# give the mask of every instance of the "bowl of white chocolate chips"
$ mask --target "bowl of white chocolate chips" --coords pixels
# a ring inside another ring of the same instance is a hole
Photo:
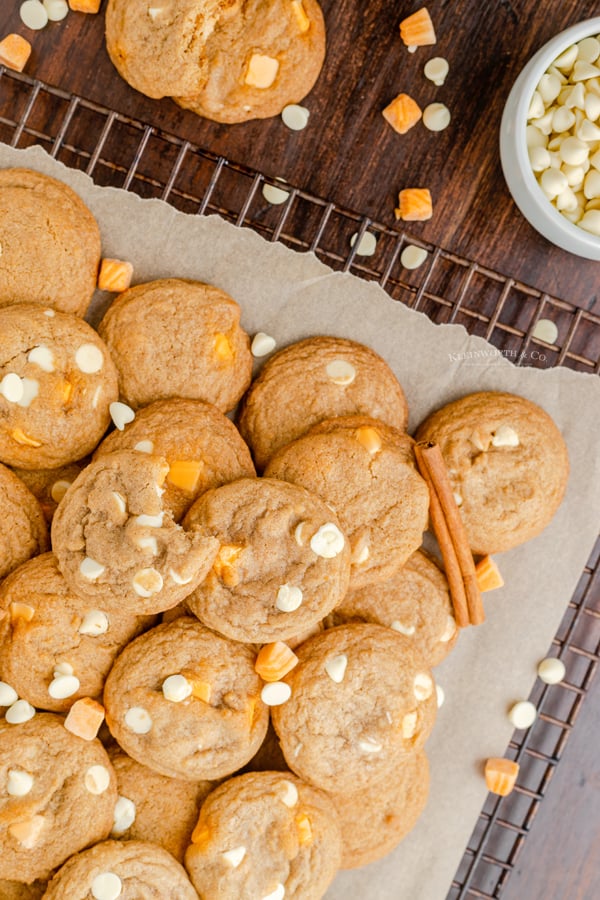
[[[600,261],[600,16],[573,25],[549,41],[532,57],[516,79],[506,102],[500,129],[500,157],[507,185],[520,211],[537,231],[557,246],[582,257]]]

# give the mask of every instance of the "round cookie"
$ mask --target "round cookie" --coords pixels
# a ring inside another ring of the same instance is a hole
[[[164,506],[172,511],[176,522],[180,520],[197,497],[207,490],[238,478],[255,476],[255,471],[249,450],[230,419],[212,405],[198,400],[174,398],[156,402],[138,412],[134,420],[121,431],[115,430],[105,438],[97,449],[95,458],[108,452],[125,449],[135,449],[164,457],[171,466],[165,482]]]
[[[79,697],[101,697],[105,680],[117,654],[130,640],[152,624],[153,620],[122,611],[108,613],[92,607],[88,601],[73,594],[60,572],[54,554],[46,553],[26,562],[0,583],[0,679],[11,685],[24,700],[41,709],[65,713]]]
[[[353,869],[373,862],[388,854],[412,829],[426,806],[429,790],[429,767],[427,758],[424,752],[412,754],[380,783],[375,785],[370,790],[349,794],[328,794],[334,805],[338,816],[342,838],[342,854],[341,869]]]
[[[291,687],[291,697],[285,702],[272,708],[272,721],[279,738],[282,750],[290,769],[310,783],[327,791],[355,793],[370,788],[416,751],[422,748],[433,726],[437,712],[436,691],[431,673],[409,639],[385,627],[369,624],[349,624],[330,629],[306,642],[295,650],[300,662],[282,679]]]
[[[18,476],[38,500],[47,523],[50,524],[58,503],[74,480],[84,467],[84,462],[73,463],[53,469],[32,470],[17,468],[13,468],[13,472]]]
[[[527,399],[508,393],[485,391],[471,394],[446,405],[430,416],[419,427],[416,440],[437,442],[444,457],[472,551],[483,555],[508,550],[536,536],[547,526],[561,503],[567,484],[569,469],[567,448],[558,428],[546,412]]]
[[[288,773],[262,772],[242,775],[229,780],[212,792],[204,803],[184,863],[200,897],[218,897],[222,900],[238,900],[242,898],[288,898],[292,900],[321,900],[337,871],[341,855],[340,833],[335,810],[327,796]]]
[[[53,468],[81,459],[96,446],[110,422],[110,404],[118,399],[117,374],[105,344],[88,324],[75,316],[28,304],[17,304],[0,308],[0,331],[2,338],[0,349],[0,460],[9,465],[34,470]]]
[[[0,257],[0,306],[24,302],[39,304],[80,316],[85,314],[95,288],[101,250],[99,228],[91,212],[74,191],[64,183],[41,173],[22,168],[0,169],[0,221],[2,225],[0,239],[2,250]]]
[[[404,635],[413,643],[429,666],[438,665],[448,654],[456,642],[458,631],[452,611],[447,580],[444,574],[432,558],[421,551],[416,551],[399,571],[388,580],[361,588],[349,590],[345,597],[328,618],[327,623],[330,627],[352,622],[366,622],[390,627]]]
[[[98,740],[83,741],[65,729],[62,717],[49,713],[41,713],[20,724],[10,724],[3,719],[0,723],[0,879],[28,881],[48,878],[52,870],[84,847],[107,837],[112,826],[114,806],[117,798],[116,779],[106,752]]]
[[[286,105],[300,102],[311,90],[320,72],[325,56],[325,27],[320,5],[314,0],[243,0],[237,13],[229,16],[224,24],[208,37],[202,49],[202,66],[206,74],[196,90],[183,96],[175,94],[174,98],[179,105],[207,118],[224,123],[233,123],[278,115]]]
[[[261,471],[276,451],[302,435],[314,425],[328,418],[359,414],[370,416],[401,430],[406,426],[408,412],[404,392],[387,363],[368,347],[347,339],[321,336],[306,339],[288,346],[269,359],[247,393],[239,419],[240,432],[252,450],[256,466]]]
[[[196,781],[211,780],[227,776],[241,767],[252,757],[264,739],[268,723],[268,709],[260,700],[261,680],[254,670],[255,655],[251,649],[215,634],[190,617],[182,617],[170,623],[159,626],[133,641],[117,659],[105,685],[104,700],[107,724],[120,746],[134,759],[164,775]]]
[[[171,513],[163,508],[162,486],[169,469],[168,463],[160,457],[135,451],[123,450],[100,457],[83,470],[61,500],[53,519],[51,532],[53,549],[66,582],[73,591],[93,604],[93,608],[126,611],[140,615],[154,614],[176,605],[202,581],[214,559],[219,544],[215,539],[200,532],[189,534],[173,521]]]
[[[75,855],[62,866],[49,883],[42,900],[83,900],[117,898],[121,900],[154,900],[158,898],[172,900],[199,900],[182,866],[163,848],[153,843],[140,841],[105,841]]]
[[[215,785],[212,781],[193,782],[165,776],[157,773],[118,750],[110,755],[117,780],[118,798],[111,836],[116,839],[149,841],[160,845],[181,863],[191,839],[191,835],[197,820],[201,804]]]
[[[224,412],[232,410],[251,381],[252,363],[248,336],[240,325],[240,306],[222,290],[199,282],[179,279],[165,279],[135,286],[120,294],[113,302],[99,325],[99,333],[108,345],[119,373],[119,388],[122,399],[134,408],[172,397],[198,399],[212,404]]]
[[[48,549],[49,543],[47,527],[42,510],[37,500],[20,479],[6,467],[0,464],[0,579],[31,557]]]
[[[196,528],[218,540],[220,547],[212,567],[205,579],[186,599],[186,604],[204,624],[234,640],[253,643],[265,643],[290,638],[318,624],[342,599],[347,589],[350,571],[350,554],[347,540],[341,531],[336,517],[323,501],[303,488],[273,479],[255,478],[239,480],[207,492],[198,499],[185,517],[184,526],[192,531]]]
[[[351,588],[357,588],[390,578],[420,546],[428,523],[429,490],[414,465],[413,442],[409,436],[379,421],[360,416],[350,416],[324,421],[274,455],[265,470],[265,476],[282,479],[300,485],[317,494],[336,511],[342,530],[347,534],[352,553]]]

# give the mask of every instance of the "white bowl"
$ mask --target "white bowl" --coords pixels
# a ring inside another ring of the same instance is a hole
[[[505,179],[513,199],[524,216],[537,231],[554,244],[574,254],[593,260],[600,260],[600,237],[588,232],[572,223],[555,208],[545,195],[537,182],[529,161],[526,139],[527,116],[533,93],[545,71],[558,56],[572,44],[590,36],[600,34],[600,16],[576,24],[557,35],[547,43],[530,59],[517,78],[506,101],[500,128],[500,157]]]

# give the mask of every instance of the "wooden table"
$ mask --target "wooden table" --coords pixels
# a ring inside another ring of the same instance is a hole
[[[419,6],[418,2],[323,0],[328,36],[327,60],[319,81],[305,103],[310,110],[309,126],[302,132],[290,132],[278,118],[232,126],[218,125],[180,109],[170,100],[152,101],[128,88],[113,69],[103,45],[103,17],[70,13],[66,20],[33,34],[20,24],[17,1],[0,4],[0,36],[12,30],[27,35],[35,49],[26,70],[33,77],[148,124],[272,177],[281,177],[299,188],[402,232],[393,215],[399,189],[409,186],[429,186],[434,199],[434,217],[427,223],[411,224],[411,234],[435,246],[585,310],[600,314],[600,265],[570,255],[542,239],[525,221],[512,202],[501,173],[498,151],[498,129],[504,101],[520,68],[540,45],[563,28],[600,12],[597,1],[581,0],[431,0],[428,4],[438,35],[438,45],[409,54],[398,37],[398,21]],[[600,739],[600,727],[592,696],[584,705],[564,764],[560,768],[502,899],[510,900],[539,897],[574,900],[600,896],[600,865],[581,856],[581,849],[600,836],[600,805],[597,800],[600,771],[595,749]],[[423,106],[435,100],[443,101],[453,113],[450,128],[436,135],[419,125],[403,136],[392,132],[380,112],[395,95],[405,89]],[[431,55],[446,56],[451,67],[445,86],[437,88],[423,77],[422,66]],[[566,817],[563,813],[565,801],[576,795],[585,806]],[[593,692],[600,701],[598,682]]]

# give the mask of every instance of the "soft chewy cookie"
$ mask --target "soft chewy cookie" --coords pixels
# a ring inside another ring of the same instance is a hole
[[[308,641],[295,650],[300,662],[283,678],[291,689],[291,698],[272,709],[272,720],[289,767],[308,782],[329,791],[354,793],[371,787],[417,750],[421,749],[433,726],[437,710],[435,685],[427,666],[408,638],[382,626],[367,624],[349,624],[330,629]]]
[[[48,533],[43,513],[38,501],[19,478],[6,467],[0,464],[0,579],[31,557],[46,550],[49,545]]]
[[[458,632],[450,601],[447,579],[434,560],[420,550],[413,554],[399,571],[388,580],[348,591],[345,597],[328,618],[328,624],[334,626],[352,622],[368,622],[390,627],[404,635],[413,642],[429,666],[435,666],[445,658],[455,644]]]
[[[317,624],[340,602],[347,590],[350,570],[349,546],[336,517],[323,501],[303,488],[273,479],[239,479],[205,493],[196,501],[184,520],[185,527],[192,530],[196,528],[218,540],[220,548],[207,578],[186,598],[186,605],[209,627],[235,640],[258,643],[285,640]]]
[[[134,420],[121,431],[116,430],[107,436],[97,449],[95,456],[123,449],[133,449],[165,457],[170,467],[165,482],[164,506],[172,511],[176,521],[180,520],[197,497],[206,490],[238,478],[255,476],[255,472],[249,450],[233,423],[215,407],[201,401],[176,398],[154,403],[138,412]]]
[[[319,900],[325,893],[339,866],[341,850],[339,826],[334,808],[326,796],[292,775],[275,772],[245,774],[229,780],[212,792],[204,803],[184,863],[200,897],[234,900],[241,898],[294,898],[298,900]]]
[[[358,588],[391,577],[421,544],[428,521],[429,493],[426,484],[415,468],[411,437],[379,421],[360,416],[348,416],[322,422],[305,435],[280,450],[273,456],[265,470],[265,476],[282,479],[300,485],[317,494],[336,511],[342,530],[347,534],[352,552],[351,587]]]
[[[13,471],[23,482],[33,494],[39,502],[46,521],[50,524],[58,503],[84,466],[84,462],[68,464],[54,469],[31,470],[13,467]]]
[[[108,613],[92,606],[88,600],[78,597],[67,585],[58,568],[55,556],[47,552],[26,562],[0,583],[0,679],[10,684],[20,696],[36,707],[53,711],[66,711],[80,697],[100,697],[106,677],[116,656],[129,641],[152,623],[152,619],[136,616],[131,612],[115,611]]]
[[[23,302],[34,303],[82,316],[86,311],[95,288],[101,249],[99,228],[92,214],[74,191],[65,184],[39,172],[21,168],[0,169],[0,296],[0,305]]]
[[[429,765],[424,751],[413,754],[378,784],[373,785],[369,791],[362,791],[351,794],[328,793],[336,809],[341,829],[343,850],[341,868],[350,869],[369,864],[388,854],[413,828],[426,805],[429,791]]]
[[[99,332],[108,345],[119,373],[119,387],[122,398],[134,408],[147,405],[157,400],[175,397],[198,399],[211,403],[223,412],[231,411],[251,381],[252,361],[248,337],[240,325],[240,307],[232,298],[218,288],[198,282],[178,279],[165,279],[135,286],[122,293],[112,304],[100,323]]]
[[[150,841],[160,845],[181,862],[196,824],[201,804],[215,785],[212,781],[195,782],[164,776],[137,762],[119,750],[110,754],[117,780],[118,797],[111,836],[120,840],[135,840]]]
[[[182,866],[163,848],[153,843],[142,841],[105,841],[75,855],[62,866],[49,883],[42,900],[117,900],[195,900],[199,899]]]
[[[89,465],[75,480],[59,504],[52,523],[52,544],[61,571],[72,590],[99,609],[127,611],[140,615],[156,613],[176,605],[203,579],[214,559],[219,544],[215,539],[200,532],[189,534],[173,521],[172,514],[164,510],[162,500],[163,484],[169,469],[168,463],[160,457],[135,451],[123,450],[100,457]]]
[[[65,730],[62,717],[49,713],[40,713],[17,725],[0,720],[0,878],[28,882],[49,877],[51,871],[71,855],[86,846],[107,837],[112,826],[114,806],[117,799],[116,780],[106,752],[98,740],[84,741]]]
[[[443,407],[429,417],[418,429],[417,440],[438,442],[442,452],[472,550],[475,554],[486,554],[508,550],[536,536],[548,525],[562,501],[568,477],[569,465],[566,445],[558,428],[546,412],[527,399],[507,393],[485,391],[468,395]]]
[[[387,363],[371,349],[353,341],[335,337],[315,337],[300,341],[280,351],[267,361],[245,398],[239,421],[240,432],[252,450],[257,467],[262,470],[275,451],[302,435],[312,426],[328,418],[348,415],[363,414],[380,420],[399,429],[404,429],[407,421],[407,404],[402,388]]]
[[[54,468],[82,458],[96,446],[110,422],[109,405],[118,398],[117,374],[105,344],[88,324],[75,316],[28,304],[14,304],[0,309],[0,458],[6,464],[28,469]]]
[[[132,642],[118,658],[106,682],[104,698],[108,726],[121,747],[133,758],[162,774],[194,781],[210,780],[227,776],[242,766],[253,756],[264,738],[268,723],[268,709],[260,700],[261,681],[254,669],[254,654],[251,649],[215,634],[190,617],[182,617],[169,624],[161,625]]]

